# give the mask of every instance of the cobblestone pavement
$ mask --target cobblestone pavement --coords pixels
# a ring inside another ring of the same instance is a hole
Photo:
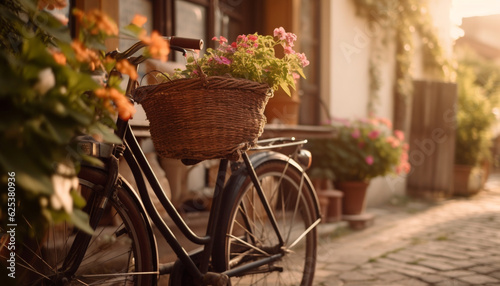
[[[471,198],[455,198],[436,203],[428,203],[408,202],[403,205],[367,210],[376,215],[374,225],[361,231],[352,231],[342,226],[333,231],[326,232],[327,225],[322,225],[320,242],[318,252],[318,261],[314,285],[334,286],[339,285],[353,286],[362,285],[416,285],[458,286],[465,285],[500,285],[500,173],[491,174],[485,189]]]

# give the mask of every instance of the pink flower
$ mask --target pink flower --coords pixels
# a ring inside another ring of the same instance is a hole
[[[402,152],[401,156],[400,157],[401,161],[407,161],[409,157],[409,156],[407,152]]]
[[[305,54],[303,53],[299,54],[297,54],[297,56],[301,62],[302,67],[305,67],[309,65],[310,63],[307,59]]]
[[[403,145],[403,150],[408,151],[409,149],[409,145],[410,144],[406,143],[404,144]]]
[[[341,124],[346,127],[350,127],[351,126],[351,122],[347,119],[344,118],[332,117],[332,121],[335,122],[337,122]]]
[[[259,38],[255,35],[250,35],[249,34],[248,39],[252,41],[255,41]]]
[[[368,165],[372,165],[374,163],[374,159],[373,156],[369,155],[370,156],[365,157],[365,161]]]
[[[291,33],[286,33],[285,38],[287,42],[288,46],[292,47],[294,46],[294,42],[297,40],[297,36],[295,34]]]
[[[388,136],[386,140],[389,144],[391,144],[392,147],[395,148],[400,146],[400,141],[396,138],[393,136]]]
[[[295,52],[291,46],[287,46],[283,48],[285,49],[284,50],[285,54],[294,54]]]
[[[406,174],[410,172],[411,168],[411,166],[408,162],[404,162],[402,163],[396,167],[396,172],[397,174],[406,173]]]
[[[392,123],[389,119],[385,118],[379,118],[378,120],[381,124],[386,125],[388,128],[392,128]]]
[[[228,41],[225,37],[221,36],[219,37],[221,38],[213,37],[212,40],[217,41],[219,41],[219,45],[220,43],[221,45],[228,42]]]
[[[377,138],[379,136],[380,132],[381,131],[376,130],[372,130],[374,131],[371,131],[368,135],[369,138],[373,140]]]
[[[273,35],[276,37],[277,37],[281,40],[285,40],[286,38],[286,34],[287,34],[284,28],[282,27],[278,28],[275,28],[274,31]]]
[[[240,35],[237,37],[237,41],[240,42],[247,42],[248,40],[247,36],[245,35]]]
[[[411,165],[407,162],[406,161],[403,165],[403,170],[405,173],[409,173],[411,169]]]
[[[223,64],[227,65],[231,64],[231,60],[230,60],[227,58],[223,56],[219,56],[221,57],[215,57],[215,62],[216,60],[219,64]]]
[[[359,129],[355,129],[351,134],[352,138],[357,139],[359,138],[361,134]]]
[[[394,134],[396,137],[397,138],[401,141],[403,141],[405,136],[404,137],[404,132],[400,130],[396,130],[395,129]]]

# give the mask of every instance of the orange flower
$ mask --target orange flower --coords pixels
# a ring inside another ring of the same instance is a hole
[[[36,7],[41,10],[46,8],[49,10],[59,9],[64,8],[67,6],[67,1],[65,0],[39,0],[38,2],[38,6]]]
[[[82,10],[78,9],[74,8],[76,9],[73,9],[73,14],[77,20],[78,22],[82,22],[83,18],[84,18],[85,14]]]
[[[87,29],[93,34],[96,35],[102,32],[107,35],[110,36],[118,35],[119,30],[115,22],[110,18],[103,12],[99,10],[95,9],[90,11],[86,13],[78,9],[74,9],[73,13],[77,19],[82,25],[82,28]]]
[[[52,50],[49,50],[52,55],[52,56],[56,62],[57,63],[61,65],[66,65],[67,60],[65,55],[62,53],[58,51],[54,50],[50,49]]]
[[[149,37],[145,35],[140,35],[140,40],[144,42],[145,44],[149,45],[149,52],[153,58],[159,59],[162,61],[166,61],[170,50],[168,43],[157,31],[153,31],[151,35],[151,37]]]
[[[95,18],[95,22],[98,29],[108,35],[118,35],[119,31],[118,27],[115,22],[104,13],[98,10],[93,10],[92,12],[91,10],[91,15]]]
[[[107,109],[111,112],[115,113],[115,109],[118,113],[118,116],[123,120],[129,120],[133,115],[136,111],[132,103],[125,96],[125,95],[118,90],[114,88],[101,88],[94,91],[95,95],[105,100],[104,104]],[[110,101],[114,102],[115,106],[114,108],[110,103]]]
[[[116,69],[120,72],[124,74],[127,74],[132,80],[136,80],[138,77],[137,71],[135,67],[128,62],[128,60],[122,60],[116,63]]]
[[[89,49],[83,45],[84,44],[77,40],[74,40],[71,44],[71,46],[75,52],[75,54],[77,61],[89,63],[91,71],[92,70],[94,70],[98,67],[102,66],[102,64],[97,53],[94,51]]]
[[[136,26],[141,27],[147,22],[147,17],[137,14],[136,14],[133,19],[131,23]]]

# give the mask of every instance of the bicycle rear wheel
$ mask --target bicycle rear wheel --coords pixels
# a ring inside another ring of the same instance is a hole
[[[263,204],[251,180],[248,176],[235,185],[239,192],[232,201],[223,204],[230,207],[222,213],[219,227],[226,228],[219,231],[221,237],[216,237],[213,256],[214,267],[221,272],[245,265],[274,256],[282,256],[276,260],[246,271],[240,275],[231,278],[231,285],[312,285],[315,270],[317,241],[316,228],[309,229],[317,221],[316,202],[311,185],[305,174],[298,168],[284,160],[269,160],[255,167],[255,171],[263,188],[264,194],[270,206],[285,244],[280,245],[278,236],[271,224],[270,217],[266,212]]]
[[[156,282],[157,272],[156,253],[152,251],[154,240],[146,227],[145,218],[139,210],[133,197],[122,188],[118,187],[109,202],[103,217],[92,235],[85,234],[67,223],[62,223],[50,226],[42,240],[28,240],[23,243],[19,256],[17,268],[19,272],[17,285],[152,285]],[[81,179],[80,184],[82,194],[87,200],[87,205],[84,210],[90,214],[100,203],[100,193],[106,177],[96,170],[82,169],[85,179]],[[78,256],[81,252],[83,256],[81,264]],[[77,269],[74,273],[70,269]]]

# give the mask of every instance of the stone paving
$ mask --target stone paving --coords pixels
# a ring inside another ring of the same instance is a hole
[[[362,285],[416,285],[456,286],[467,285],[500,285],[500,172],[491,175],[484,190],[471,198],[454,198],[437,203],[409,202],[398,206],[392,205],[367,211],[376,214],[374,225],[361,231],[352,231],[342,225],[333,231],[331,225],[322,225],[320,229],[321,236],[318,252],[318,261],[314,285],[334,286],[339,285],[353,286]]]

